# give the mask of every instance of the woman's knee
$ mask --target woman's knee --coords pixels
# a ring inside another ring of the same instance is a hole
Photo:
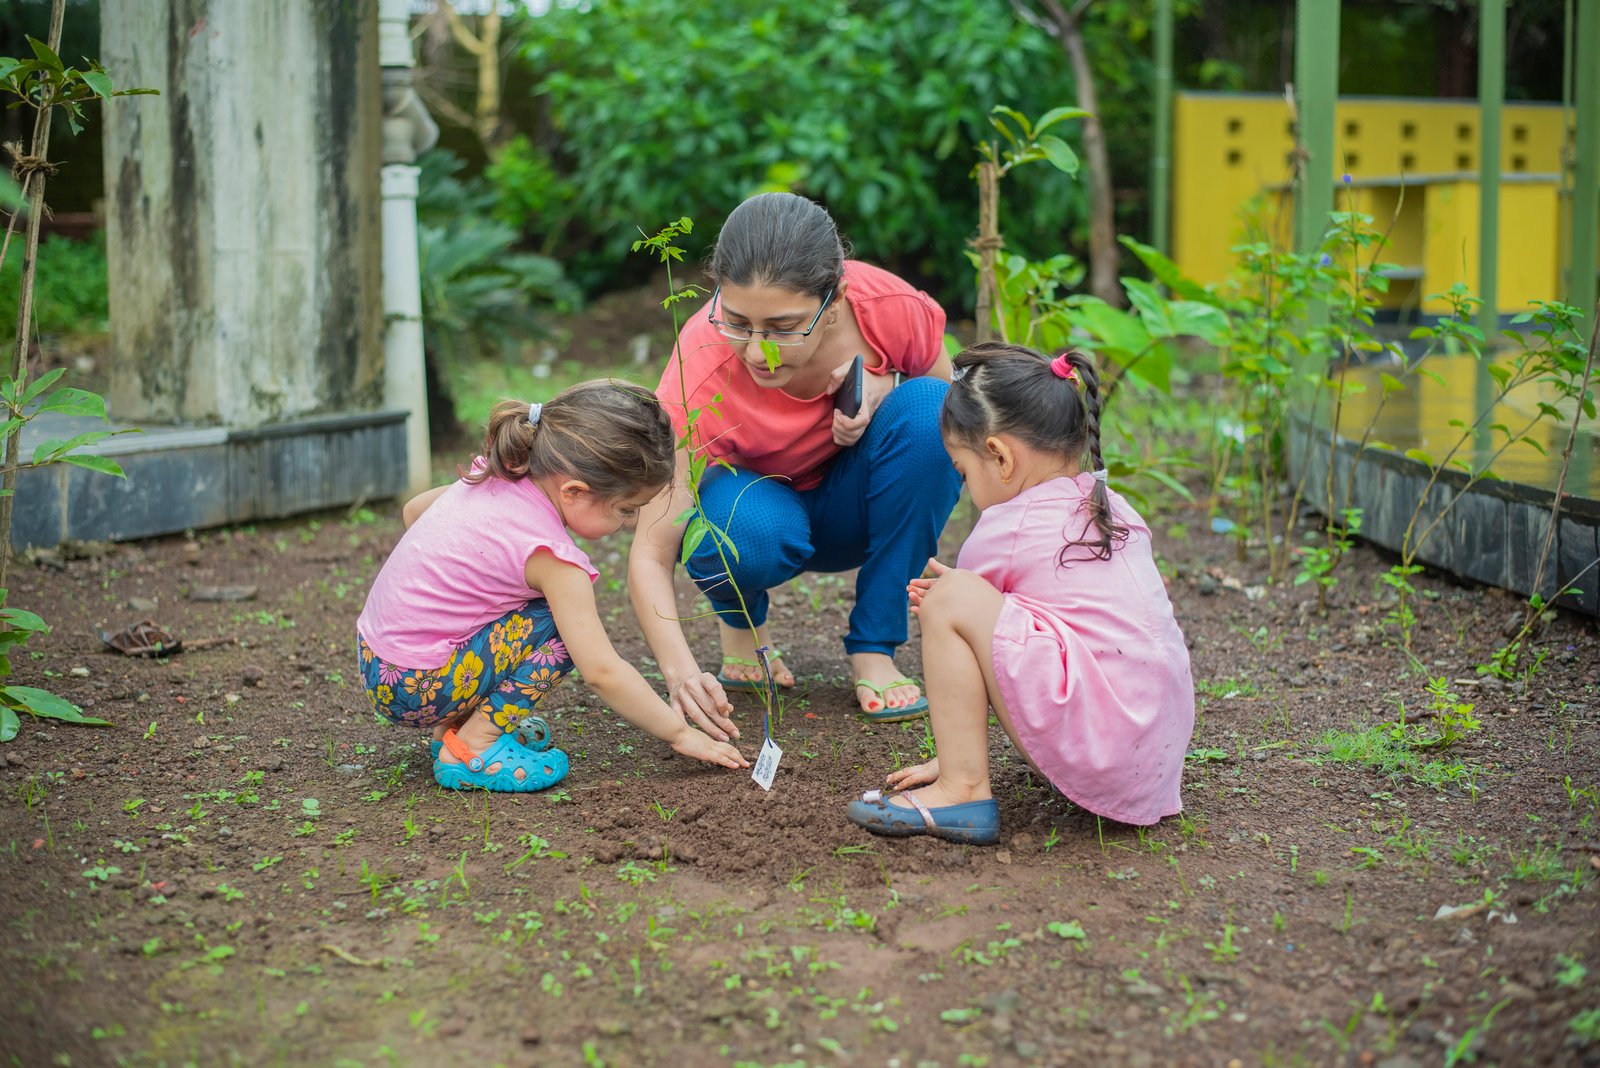
[[[804,568],[814,554],[806,512],[792,489],[771,479],[763,479],[748,472],[719,470],[714,477],[708,477],[701,491],[702,508],[709,523],[718,529],[705,532],[689,559],[688,571],[699,585],[724,580],[730,569],[736,581],[768,581],[775,586]]]

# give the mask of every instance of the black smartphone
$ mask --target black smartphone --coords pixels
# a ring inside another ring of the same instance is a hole
[[[860,411],[863,399],[864,363],[862,355],[857,354],[853,359],[841,385],[834,395],[834,408],[849,418],[855,417]]]

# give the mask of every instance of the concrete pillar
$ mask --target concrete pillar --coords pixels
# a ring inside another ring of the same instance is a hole
[[[383,403],[379,183],[382,89],[377,73],[377,0],[277,0],[261,4],[230,0],[153,0],[102,5],[102,54],[118,85],[155,87],[162,95],[120,98],[104,105],[112,361],[109,405],[119,421],[252,427],[318,414],[375,409]]]
[[[419,170],[414,158],[437,142],[438,129],[413,88],[408,0],[380,0],[380,62],[383,73],[382,188],[383,298],[386,407],[408,411],[406,460],[408,496],[422,492],[431,487],[431,448],[428,421],[416,206]]]

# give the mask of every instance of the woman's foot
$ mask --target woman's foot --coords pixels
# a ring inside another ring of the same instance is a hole
[[[759,627],[754,631],[733,628],[719,621],[719,628],[723,660],[720,672],[721,678],[734,682],[765,684],[765,678],[756,650],[760,645],[769,648],[768,661],[774,682],[780,687],[789,688],[795,685],[795,678],[772,649],[766,626]]]
[[[857,680],[856,695],[862,711],[868,715],[879,718],[895,716],[903,709],[908,718],[926,712],[926,704],[922,697],[921,687],[912,680],[905,678],[889,655],[868,652],[850,654],[852,677]],[[913,710],[920,703],[921,707]]]

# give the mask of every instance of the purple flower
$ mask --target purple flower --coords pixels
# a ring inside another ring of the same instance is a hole
[[[1352,183],[1352,176],[1347,173],[1342,176],[1342,180],[1344,184],[1348,185]]]
[[[528,656],[528,660],[535,665],[555,666],[564,662],[568,655],[563,642],[559,640],[554,640],[542,644]]]
[[[1325,267],[1330,265],[1332,261],[1330,255],[1324,252],[1319,259],[1319,267]]]

